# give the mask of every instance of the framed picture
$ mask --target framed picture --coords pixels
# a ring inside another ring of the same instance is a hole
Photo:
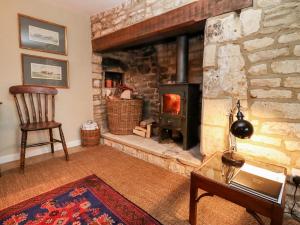
[[[39,51],[59,54],[63,55],[67,55],[66,29],[66,27],[64,26],[52,23],[27,16],[26,15],[18,14],[19,26],[19,40],[20,48],[29,49]]]
[[[37,85],[54,87],[63,88],[69,88],[68,81],[68,61],[64,60],[50,58],[23,54],[21,56],[22,63],[23,83],[25,85]]]

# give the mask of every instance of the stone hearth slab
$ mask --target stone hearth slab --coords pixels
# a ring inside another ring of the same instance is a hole
[[[199,167],[202,163],[202,159],[198,145],[194,147],[188,151],[184,151],[180,146],[174,143],[163,144],[159,143],[154,139],[150,139],[144,138],[134,135],[116,135],[109,133],[102,134],[103,142],[106,145],[111,146],[125,153],[144,160],[172,171],[184,175],[189,176],[191,171],[192,171]]]

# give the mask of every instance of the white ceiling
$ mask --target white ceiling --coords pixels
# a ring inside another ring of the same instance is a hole
[[[41,0],[47,2],[48,2],[55,5],[75,11],[90,15],[94,15],[98,13],[112,8],[125,2],[127,0]]]

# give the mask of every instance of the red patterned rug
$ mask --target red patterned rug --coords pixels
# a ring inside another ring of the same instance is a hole
[[[162,225],[160,223],[144,211],[124,197],[95,175],[91,175],[82,179],[58,188],[3,210],[0,213],[0,225],[36,225],[40,224],[45,225],[83,225],[87,224],[92,225]]]

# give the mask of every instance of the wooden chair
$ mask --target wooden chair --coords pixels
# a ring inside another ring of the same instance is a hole
[[[20,167],[22,171],[24,171],[25,163],[25,156],[26,148],[46,145],[51,144],[51,152],[54,153],[54,143],[58,142],[61,143],[64,151],[66,160],[68,161],[69,157],[65,140],[62,129],[62,124],[55,121],[55,95],[59,92],[54,88],[50,87],[46,87],[26,85],[19,85],[17,86],[13,86],[9,88],[10,93],[14,96],[15,101],[20,121],[20,126],[22,134],[21,141],[20,163]],[[34,131],[38,131],[41,130],[49,130],[50,142],[45,142],[27,145],[27,138],[28,132]],[[59,130],[61,140],[54,139],[52,128],[58,128]],[[53,106],[48,108],[49,102],[49,98],[51,98],[51,104]],[[49,122],[48,115],[51,109],[51,119]]]

